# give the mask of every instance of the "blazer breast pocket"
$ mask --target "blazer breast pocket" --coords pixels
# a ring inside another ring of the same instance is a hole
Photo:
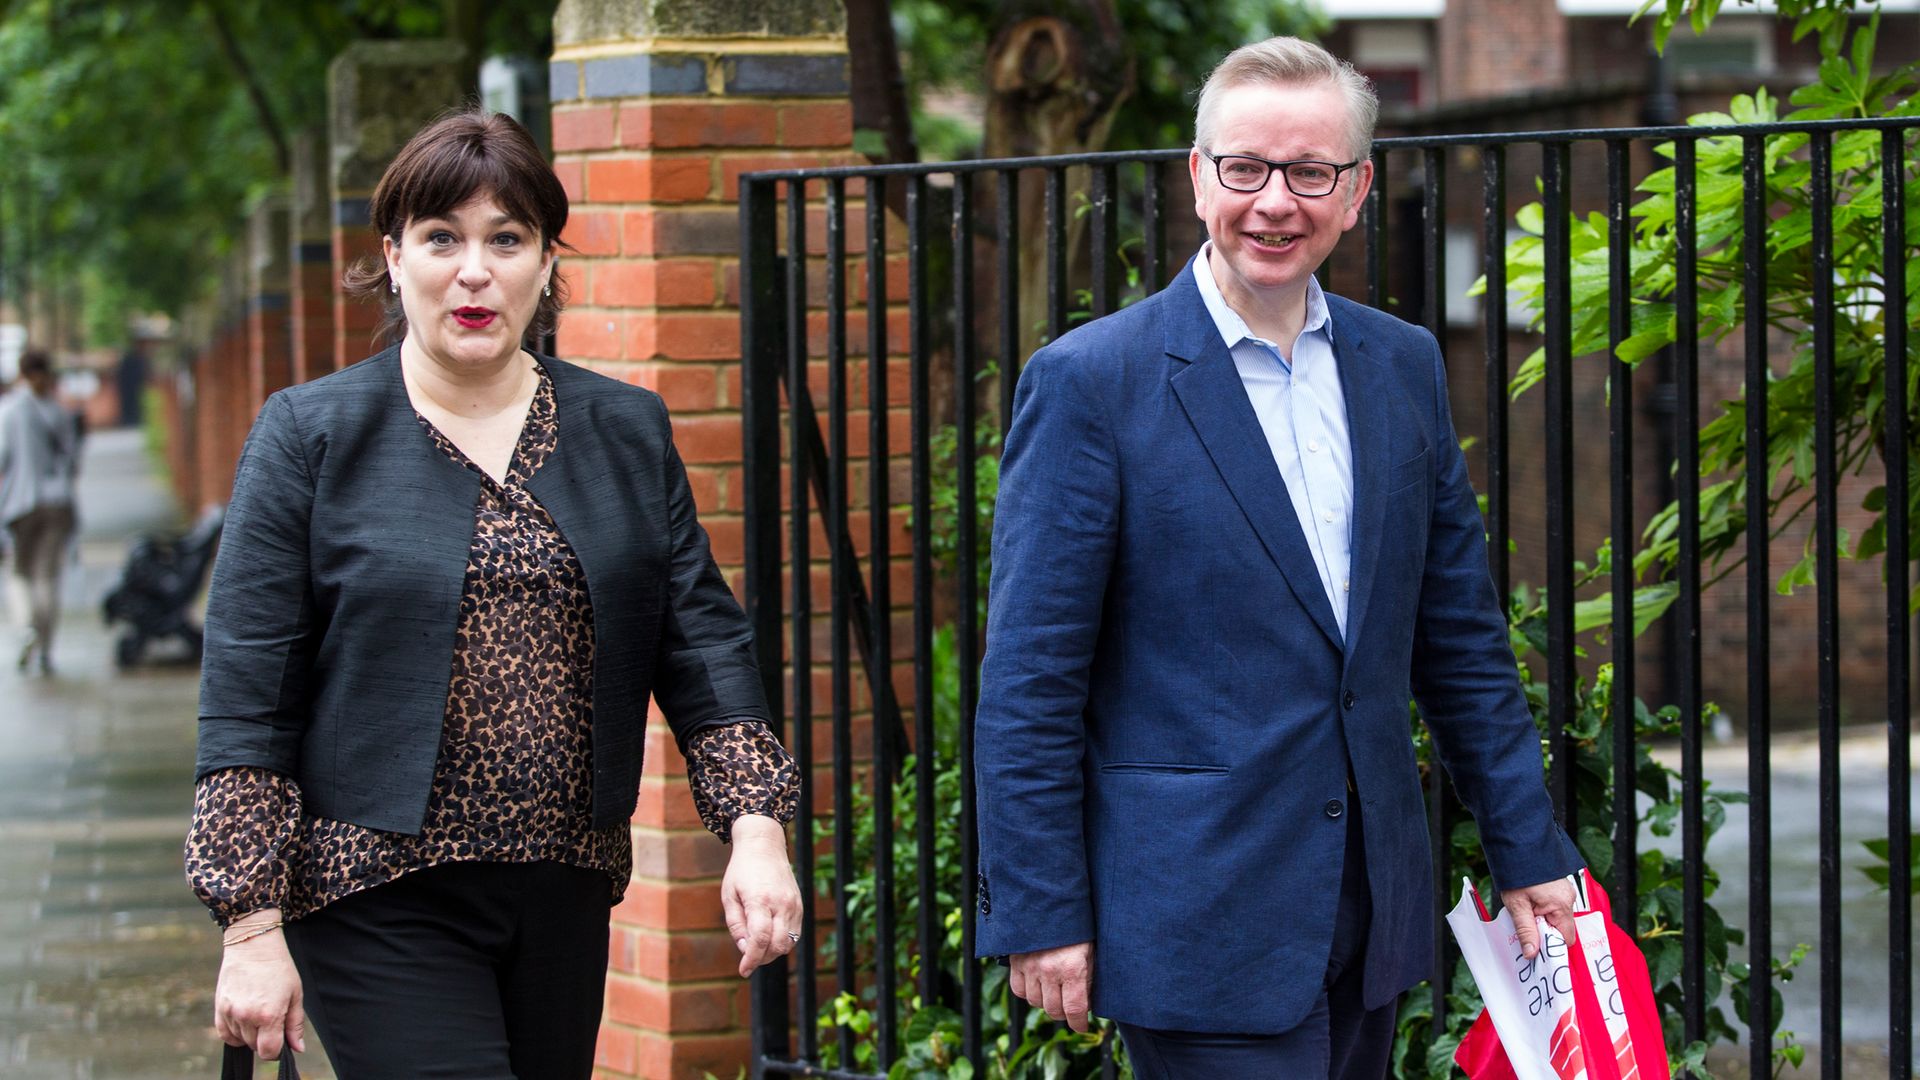
[[[1393,466],[1389,473],[1385,490],[1387,494],[1391,495],[1428,480],[1428,462],[1430,450],[1423,447],[1417,455]]]

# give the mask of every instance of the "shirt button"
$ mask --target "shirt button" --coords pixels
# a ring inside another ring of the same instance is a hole
[[[1323,513],[1323,519],[1325,522],[1332,523],[1335,519],[1335,513],[1330,510]]]
[[[1307,444],[1307,449],[1311,452],[1317,452],[1319,448],[1318,440],[1309,440]]]
[[[1347,691],[1344,695],[1342,703],[1346,710],[1352,710],[1355,706],[1356,702],[1356,698],[1353,692]]]
[[[1350,579],[1343,579],[1342,585],[1343,591],[1350,591]]]
[[[1338,799],[1329,799],[1324,806],[1324,811],[1327,817],[1334,819],[1341,817],[1344,811],[1343,803]]]

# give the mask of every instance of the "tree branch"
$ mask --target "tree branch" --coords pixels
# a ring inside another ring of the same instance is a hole
[[[261,124],[274,146],[279,170],[283,175],[292,173],[291,154],[288,140],[263,86],[254,70],[241,51],[220,0],[203,0],[202,6],[214,28],[224,53],[247,90]]]

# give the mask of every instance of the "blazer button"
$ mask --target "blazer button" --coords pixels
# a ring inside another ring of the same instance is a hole
[[[1344,694],[1343,701],[1343,705],[1346,710],[1351,710],[1355,707],[1356,701],[1356,697],[1352,691],[1348,691]]]
[[[1337,799],[1329,799],[1324,806],[1324,811],[1327,817],[1336,819],[1342,816],[1344,808],[1342,802]]]

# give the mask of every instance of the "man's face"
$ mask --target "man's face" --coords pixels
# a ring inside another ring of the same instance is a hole
[[[1235,306],[1287,300],[1304,290],[1308,278],[1330,254],[1344,231],[1353,227],[1372,176],[1371,161],[1343,173],[1333,193],[1320,198],[1293,195],[1277,169],[1259,192],[1238,192],[1220,185],[1214,163],[1196,150],[1189,155],[1197,209],[1215,248],[1214,270],[1224,296]],[[1332,86],[1285,86],[1258,84],[1232,88],[1222,95],[1216,107],[1213,144],[1204,148],[1216,155],[1243,154],[1275,161],[1315,160],[1343,164],[1350,160],[1347,103]]]

